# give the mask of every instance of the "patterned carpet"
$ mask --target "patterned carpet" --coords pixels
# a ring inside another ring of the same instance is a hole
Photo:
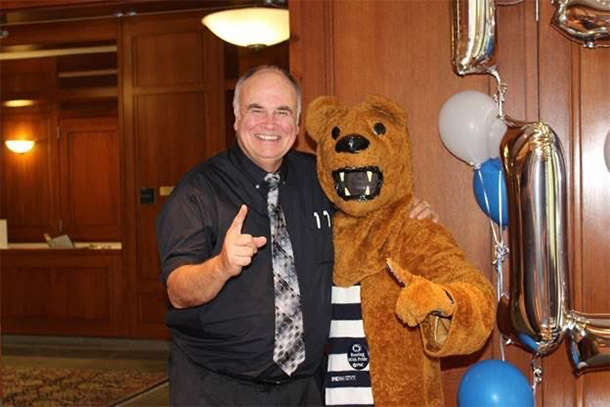
[[[5,365],[2,370],[2,407],[75,406],[83,407],[104,406],[114,406],[165,382],[167,378],[164,372],[146,372],[135,370],[100,370],[65,368],[10,366]]]

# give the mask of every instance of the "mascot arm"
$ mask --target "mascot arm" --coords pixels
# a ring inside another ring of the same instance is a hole
[[[493,327],[495,315],[495,295],[491,283],[467,261],[447,229],[430,221],[407,222],[405,238],[399,251],[392,253],[401,253],[400,259],[390,259],[388,265],[393,269],[397,279],[402,280],[405,286],[400,295],[396,307],[397,316],[410,326],[419,324],[426,352],[429,356],[438,357],[472,353],[481,348],[489,336]]]

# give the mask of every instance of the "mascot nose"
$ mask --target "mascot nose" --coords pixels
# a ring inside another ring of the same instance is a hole
[[[368,148],[370,143],[367,139],[362,136],[356,134],[352,134],[344,137],[336,144],[335,148],[336,152],[357,153]]]

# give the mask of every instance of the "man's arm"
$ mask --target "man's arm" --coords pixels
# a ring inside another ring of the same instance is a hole
[[[224,286],[227,280],[240,274],[243,268],[251,263],[252,259],[259,249],[266,244],[266,237],[254,237],[248,234],[242,234],[241,232],[248,210],[246,205],[242,205],[240,209],[226,233],[222,250],[217,256],[211,258],[200,264],[188,265],[181,266],[172,271],[167,280],[167,290],[170,302],[177,309],[201,305],[210,301],[217,295]]]

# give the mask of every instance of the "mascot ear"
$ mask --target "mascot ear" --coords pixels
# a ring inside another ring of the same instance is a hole
[[[331,117],[340,109],[341,103],[338,98],[330,96],[320,96],[312,101],[309,105],[307,111],[305,125],[307,131],[314,141],[315,140],[318,144],[325,134],[325,130]]]
[[[373,94],[366,97],[366,103],[370,105],[375,112],[381,116],[384,116],[402,126],[406,126],[407,120],[407,115],[405,111],[402,107],[392,100],[380,95]]]

